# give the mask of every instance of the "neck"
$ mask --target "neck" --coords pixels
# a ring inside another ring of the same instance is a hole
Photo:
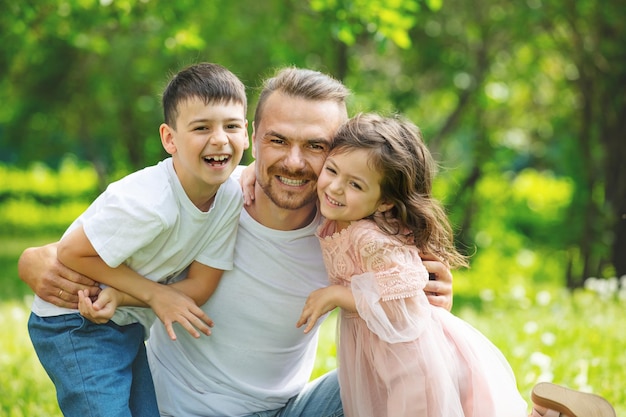
[[[252,218],[264,226],[272,229],[286,231],[299,229],[308,226],[313,220],[317,212],[316,201],[298,209],[284,209],[277,206],[262,192],[256,192],[255,199],[251,205],[245,207],[245,209]]]

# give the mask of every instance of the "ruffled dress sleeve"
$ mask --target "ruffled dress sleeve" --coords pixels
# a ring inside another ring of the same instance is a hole
[[[410,341],[419,337],[425,326],[424,319],[430,318],[430,308],[423,289],[428,279],[428,273],[421,260],[417,248],[385,235],[378,230],[366,228],[354,236],[354,245],[358,250],[357,258],[360,258],[363,273],[352,276],[351,287],[359,316],[366,322],[369,329],[386,343],[397,343]]]

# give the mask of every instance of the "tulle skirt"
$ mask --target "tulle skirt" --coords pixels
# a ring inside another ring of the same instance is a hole
[[[467,323],[441,308],[430,307],[421,309],[419,335],[412,340],[393,343],[381,340],[358,315],[342,312],[339,322],[339,378],[345,415],[349,417],[527,417],[527,406],[517,389],[516,382],[510,366],[498,348],[483,335]]]

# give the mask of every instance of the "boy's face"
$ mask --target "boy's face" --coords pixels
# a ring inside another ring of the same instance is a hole
[[[316,191],[316,182],[335,132],[346,117],[345,109],[333,101],[316,101],[288,96],[275,91],[267,99],[261,120],[255,126],[253,137],[253,152],[255,159],[257,184],[263,189],[265,196],[275,205],[283,209],[295,210],[315,204],[317,198]]]
[[[231,102],[220,102],[205,104],[203,100],[197,97],[179,103],[175,128],[166,124],[162,124],[160,130],[163,145],[166,151],[173,156],[175,170],[186,192],[203,194],[205,190],[210,189],[215,193],[220,185],[227,180],[235,168],[240,162],[244,151],[249,145],[245,110],[242,104]],[[190,195],[191,200],[195,199]]]

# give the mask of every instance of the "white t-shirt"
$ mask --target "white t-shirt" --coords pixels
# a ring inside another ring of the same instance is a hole
[[[311,224],[299,230],[281,231],[270,229],[256,222],[244,209],[241,213],[233,270],[224,272],[224,278],[211,298],[202,308],[216,322],[211,335],[194,339],[185,332],[177,332],[179,339],[174,342],[169,339],[162,326],[154,326],[148,344],[148,354],[162,416],[237,416],[283,407],[288,399],[300,392],[309,379],[314,363],[317,345],[318,327],[307,335],[295,326],[307,296],[314,290],[328,285],[319,243],[314,233],[320,222],[319,214]]]
[[[233,255],[239,216],[243,202],[241,188],[237,181],[230,179],[220,186],[210,209],[206,212],[201,211],[188,198],[174,170],[172,159],[168,158],[155,165],[135,172],[110,185],[71,225],[66,233],[82,224],[89,240],[105,263],[112,268],[124,263],[140,274],[154,281],[161,282],[178,275],[188,267],[194,260],[217,269],[229,270],[233,268]],[[117,309],[113,321],[120,325],[139,321],[149,329],[154,317],[149,308],[122,307]],[[35,296],[32,311],[40,317],[74,313],[78,310],[60,308]]]

